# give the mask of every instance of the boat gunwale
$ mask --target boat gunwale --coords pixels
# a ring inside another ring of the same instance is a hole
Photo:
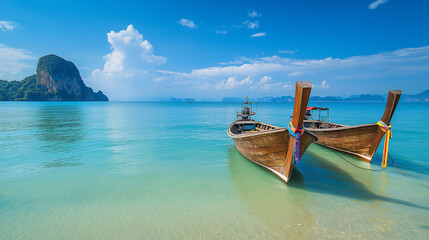
[[[339,124],[337,124],[330,122],[323,122],[325,123],[339,125],[343,126],[342,127],[334,128],[316,129],[304,127],[309,131],[313,132],[320,132],[333,131],[337,131],[353,129],[358,128],[364,127],[377,126],[377,123],[373,123],[356,125],[351,126]],[[321,121],[317,121],[307,120],[303,122],[305,123],[312,122],[319,122]]]
[[[238,139],[263,135],[273,133],[281,132],[286,131],[289,136],[291,136],[289,132],[287,131],[286,127],[280,127],[272,125],[262,122],[253,120],[249,121],[236,120],[230,124],[227,130],[227,135],[234,139]],[[233,125],[237,123],[238,122],[245,122],[258,124],[258,123],[267,125],[276,128],[274,129],[264,130],[246,134],[246,135],[232,133],[231,128]],[[303,131],[308,134],[314,138],[313,142],[318,140],[318,136],[314,134],[308,130],[303,129],[305,130]]]
[[[315,132],[315,134],[325,132],[330,132],[332,133],[337,131],[341,131],[352,130],[360,128],[377,126],[377,124],[375,123],[371,123],[369,124],[363,124],[351,126],[343,125],[343,127],[333,128],[320,129],[304,128],[308,131]],[[327,148],[346,153],[356,156],[367,162],[370,162],[372,158],[371,156],[361,154],[351,151],[344,149],[338,148],[315,141],[314,143]],[[319,122],[321,121],[308,120],[304,122]],[[336,123],[327,122],[326,123],[334,124]],[[337,124],[335,125],[339,125],[341,124]],[[376,132],[373,133],[376,134]]]

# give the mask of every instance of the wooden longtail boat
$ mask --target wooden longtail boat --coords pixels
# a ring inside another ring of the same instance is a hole
[[[227,130],[228,135],[233,138],[236,147],[241,154],[249,160],[269,170],[287,183],[288,182],[295,163],[296,152],[294,152],[294,146],[297,150],[295,138],[285,127],[279,127],[250,119],[250,116],[254,115],[252,104],[246,100],[246,103],[242,104],[241,111],[237,113],[237,118],[241,118],[232,123]],[[311,82],[296,82],[294,110],[291,124],[302,131],[300,135],[295,135],[299,141],[299,155],[297,160],[299,161],[299,156],[303,155],[308,147],[318,137],[302,129],[303,121],[311,90]]]
[[[369,162],[371,161],[386,131],[390,134],[390,129],[389,125],[399,100],[402,90],[390,90],[384,114],[379,123],[375,123],[352,126],[348,126],[329,122],[329,109],[325,108],[317,108],[311,107],[307,108],[306,118],[309,119],[304,121],[305,130],[313,133],[319,138],[315,143],[329,148],[351,154]],[[315,121],[313,113],[314,109],[319,111],[319,119]],[[387,154],[388,140],[385,146],[385,152],[383,155],[383,165],[384,163],[385,157],[387,161]],[[387,128],[380,126],[384,123]],[[327,115],[321,113],[323,112],[327,113]]]

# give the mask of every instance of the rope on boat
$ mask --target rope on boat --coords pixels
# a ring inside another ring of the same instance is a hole
[[[340,155],[335,151],[331,149],[327,148],[333,152],[342,159],[346,161],[348,163],[355,167],[365,170],[370,171],[379,171],[384,170],[383,168],[379,169],[372,169],[364,168],[354,164],[346,159]],[[397,166],[390,154],[387,155],[390,157],[390,158],[392,162],[398,171],[404,176],[406,175],[397,167]]]
[[[295,138],[295,141],[293,151],[293,162],[294,164],[298,164],[300,160],[300,137],[304,130],[304,129],[303,125],[299,130],[298,128],[294,126],[292,122],[291,122],[287,125],[287,129],[290,134]]]
[[[390,157],[390,158],[392,162],[399,172],[404,176],[406,175],[397,167],[397,166],[390,154],[387,155]]]
[[[391,125],[388,125],[381,120],[376,123],[381,127],[381,129],[384,133],[385,131],[385,140],[384,145],[383,156],[381,165],[384,169],[387,165],[388,155],[389,139],[392,138]]]
[[[372,169],[361,167],[349,161],[340,155],[340,154],[333,150],[328,148],[330,150],[333,152],[342,159],[353,166],[364,170],[371,171],[380,171],[384,169]]]

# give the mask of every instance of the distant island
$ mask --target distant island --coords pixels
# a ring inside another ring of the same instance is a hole
[[[317,96],[310,97],[309,101],[312,102],[381,102],[387,100],[385,96],[379,95],[362,94],[360,95],[353,95],[349,97],[345,98],[334,96],[321,97]],[[419,102],[429,102],[429,88],[421,93],[414,95],[410,95],[402,94],[400,101]],[[254,99],[250,99],[251,101],[256,102],[293,102],[294,98],[290,96],[282,96],[280,97],[266,97]],[[241,102],[245,101],[245,98],[235,97],[224,97],[220,102]]]
[[[344,98],[337,96],[330,96],[324,97],[316,96],[310,97],[310,102],[385,102],[387,99],[387,95],[380,95],[363,94],[359,95],[353,95],[349,97]],[[213,102],[236,103],[245,102],[245,97],[225,97],[220,100],[207,98],[199,99],[190,98],[160,97],[154,97],[152,98],[147,98],[133,99],[136,101],[159,102],[175,102],[182,103],[205,102]],[[419,94],[413,95],[402,94],[400,100],[400,101],[413,102],[429,102],[429,89],[428,89]],[[276,97],[268,96],[270,97],[254,98],[248,99],[253,102],[293,102],[295,97],[289,96],[284,96]]]
[[[0,80],[0,101],[110,101],[100,90],[96,94],[91,88],[86,86],[81,77],[78,69],[73,63],[53,54],[51,54],[40,58],[38,61],[36,73],[27,77],[20,81],[10,81]]]
[[[192,103],[196,101],[192,98],[170,98],[166,99],[162,99],[158,101],[165,102],[177,102]]]

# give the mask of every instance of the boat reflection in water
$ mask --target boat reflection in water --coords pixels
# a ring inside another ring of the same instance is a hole
[[[248,231],[255,231],[255,238],[262,236],[267,239],[296,239],[333,238],[351,238],[374,239],[384,236],[401,236],[398,238],[406,238],[406,233],[410,233],[407,225],[401,224],[401,219],[390,218],[397,213],[398,205],[419,209],[427,210],[427,208],[402,199],[391,197],[387,194],[386,185],[389,176],[384,172],[380,174],[362,170],[352,166],[346,162],[339,162],[334,153],[326,148],[316,145],[312,145],[307,152],[299,169],[295,169],[294,176],[287,185],[277,180],[275,176],[254,164],[251,164],[231,145],[227,147],[229,172],[233,187],[241,203],[254,220],[258,222],[259,229],[252,229]],[[344,155],[347,159],[357,165],[364,167],[370,167],[369,163],[361,161],[355,157]]]
[[[306,191],[299,188],[289,187],[296,184],[302,185],[304,180],[302,175],[296,168],[293,179],[287,185],[280,181],[272,174],[254,164],[250,164],[237,150],[232,144],[228,149],[228,164],[230,176],[235,190],[241,203],[258,224],[261,229],[249,229],[249,231],[255,231],[254,236],[259,236],[268,239],[310,239],[314,235],[315,223],[314,215],[308,207],[315,201]]]

